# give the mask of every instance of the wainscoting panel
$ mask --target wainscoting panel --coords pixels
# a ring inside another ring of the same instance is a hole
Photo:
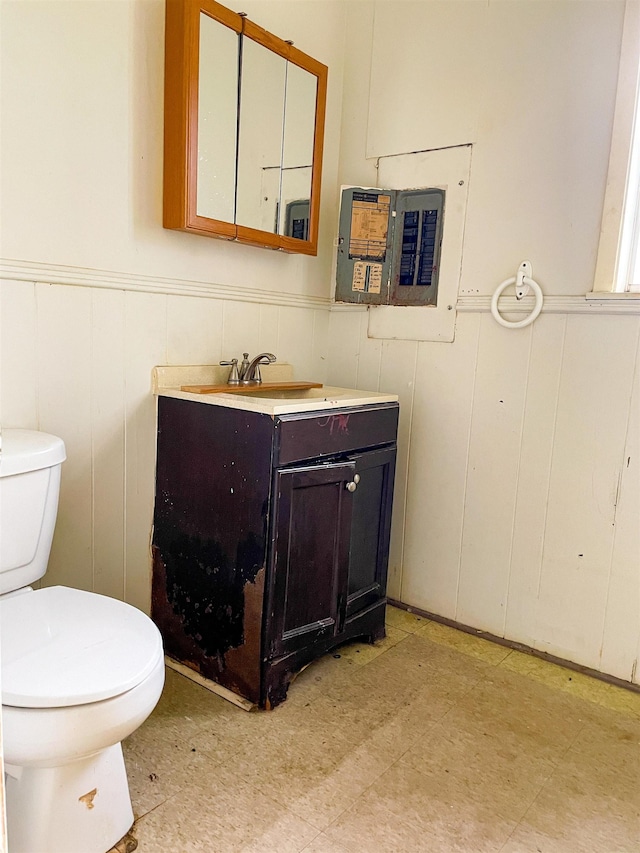
[[[522,643],[627,680],[640,681],[637,662],[640,651],[640,404],[638,350],[640,319],[636,311],[616,315],[594,307],[586,314],[577,298],[562,311],[544,313],[530,328],[506,330],[494,322],[484,304],[458,315],[454,343],[418,343],[414,395],[405,393],[413,364],[401,341],[384,341],[374,349],[362,333],[363,313],[340,311],[331,313],[331,339],[341,355],[331,360],[328,381],[337,381],[339,372],[355,374],[347,359],[353,356],[357,386],[378,389],[382,372],[386,388],[401,394],[402,420],[411,426],[400,442],[408,447],[407,466],[398,465],[390,593],[407,604]]]
[[[63,437],[68,457],[63,466],[60,505],[49,570],[43,583],[76,586],[124,599],[148,612],[150,604],[150,540],[154,492],[156,403],[151,393],[151,370],[155,364],[217,363],[221,358],[268,350],[294,365],[297,378],[324,381],[328,354],[329,311],[310,298],[307,308],[283,297],[283,304],[235,301],[213,290],[210,296],[155,292],[147,281],[144,289],[92,286],[90,275],[85,285],[3,280],[0,285],[0,422],[3,426],[41,429]]]

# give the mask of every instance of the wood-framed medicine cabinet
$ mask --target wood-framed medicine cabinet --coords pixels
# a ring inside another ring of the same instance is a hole
[[[327,79],[327,67],[239,14],[211,0],[166,0],[163,227],[290,252],[317,255],[317,247]]]

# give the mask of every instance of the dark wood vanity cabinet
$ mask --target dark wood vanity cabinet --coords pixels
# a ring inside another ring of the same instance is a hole
[[[152,616],[160,628],[168,655],[262,707],[273,707],[285,699],[290,680],[302,666],[338,644],[360,636],[371,642],[384,636],[384,613],[398,414],[397,403],[276,416],[160,396],[158,403],[158,450],[154,523]]]

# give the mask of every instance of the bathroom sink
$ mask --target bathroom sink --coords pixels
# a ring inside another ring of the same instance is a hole
[[[331,386],[300,390],[272,390],[260,388],[249,388],[241,393],[227,394],[222,393],[214,395],[212,402],[275,415],[298,412],[345,408],[355,406],[370,405],[385,402],[396,402],[397,395],[388,395],[375,392]]]
[[[186,385],[205,385],[218,384],[225,381],[227,372],[220,366],[160,366],[154,368],[152,379],[154,394],[189,400],[203,404],[248,410],[274,416],[299,412],[330,410],[398,401],[397,395],[378,392],[332,386],[326,386],[301,389],[277,389],[258,386],[249,386],[233,393],[223,391],[218,393],[195,393],[182,389]],[[293,370],[289,364],[264,365],[263,376],[264,384],[278,382],[283,383],[293,380]]]
[[[219,393],[206,395],[189,393],[182,391],[160,391],[165,395],[195,400],[211,405],[225,406],[259,412],[273,416],[302,412],[340,409],[397,401],[397,396],[375,392],[324,386],[324,387],[299,390],[280,390],[257,388],[248,388],[241,393]]]

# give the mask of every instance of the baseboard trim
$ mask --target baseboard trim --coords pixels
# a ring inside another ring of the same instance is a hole
[[[505,647],[525,653],[546,661],[631,691],[640,694],[640,685],[619,678],[536,649],[521,643],[498,636],[472,627],[464,624],[412,606],[388,597],[388,603],[392,606],[417,615],[423,618],[445,625]]]

